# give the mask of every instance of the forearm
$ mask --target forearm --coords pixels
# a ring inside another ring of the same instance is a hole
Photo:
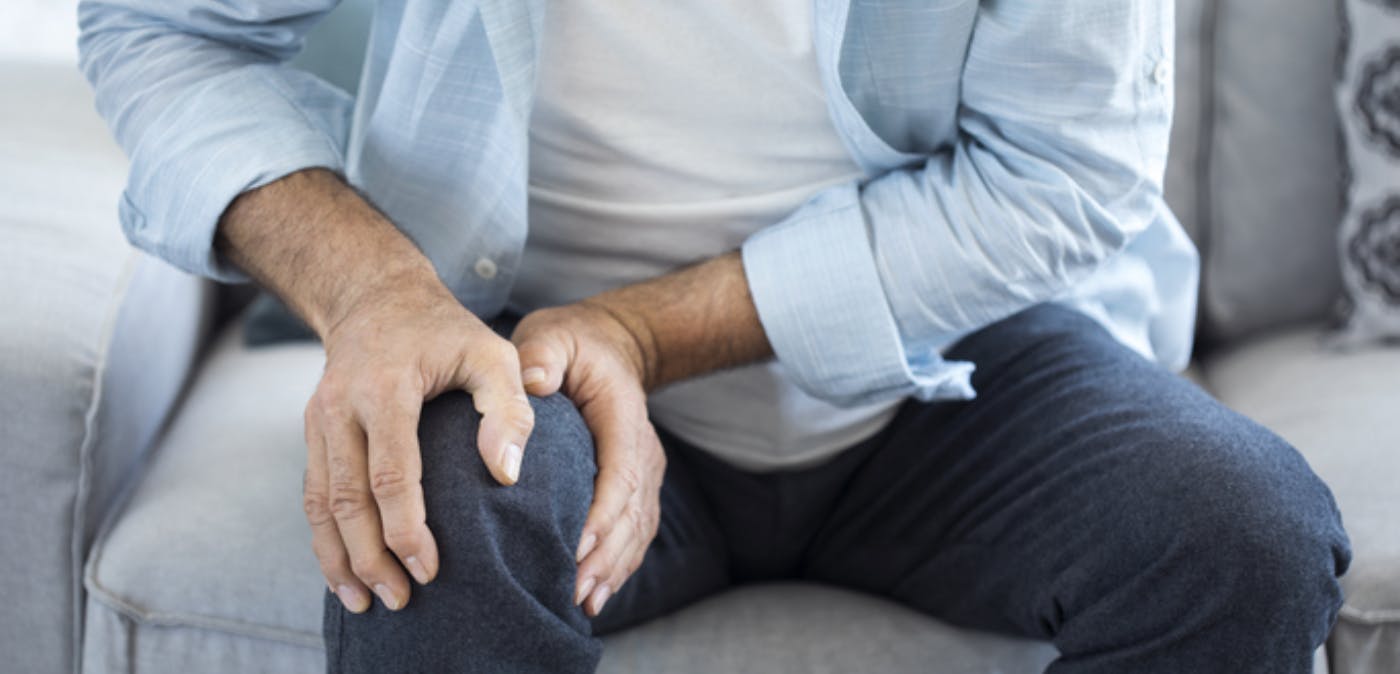
[[[283,298],[322,338],[359,303],[388,290],[411,291],[416,288],[433,293],[447,293],[426,257],[393,224],[331,171],[308,168],[239,196],[222,215],[215,240],[218,250],[264,286]]]
[[[648,281],[622,287],[589,298],[583,303],[603,309],[628,328],[638,341],[645,388],[649,390],[706,373],[756,362],[772,356],[772,351],[750,294],[740,254],[732,252]]]

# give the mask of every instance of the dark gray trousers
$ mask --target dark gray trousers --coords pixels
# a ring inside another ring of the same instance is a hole
[[[520,485],[496,487],[474,449],[477,416],[465,394],[446,394],[425,406],[420,430],[428,520],[442,550],[439,580],[416,590],[406,610],[351,615],[328,593],[324,626],[329,672],[590,672],[597,666],[600,635],[664,614],[734,584],[787,578],[829,583],[884,596],[954,624],[1052,641],[1061,653],[1051,673],[1306,672],[1335,619],[1350,551],[1332,496],[1295,449],[1267,430],[1222,406],[1196,387],[1127,350],[1087,317],[1059,306],[1042,304],[966,337],[948,355],[977,363],[972,402],[907,403],[884,431],[818,467],[768,474],[739,471],[662,432],[668,457],[659,534],[640,569],[592,624],[572,602],[576,566],[572,558],[590,500],[595,469],[589,433],[570,403],[559,396],[536,401],[537,426],[526,452]]]

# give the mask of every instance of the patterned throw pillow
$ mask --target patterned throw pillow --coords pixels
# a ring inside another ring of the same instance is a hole
[[[1351,345],[1387,340],[1400,340],[1400,0],[1341,0],[1342,40],[1338,63],[1337,99],[1340,113],[1346,202],[1339,232],[1342,277],[1346,296],[1342,328],[1338,335],[1340,344]]]

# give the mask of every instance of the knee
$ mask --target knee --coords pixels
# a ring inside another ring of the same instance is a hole
[[[422,479],[428,522],[440,546],[462,547],[461,553],[496,547],[492,542],[508,531],[513,542],[508,547],[562,549],[574,545],[591,500],[595,465],[591,435],[573,404],[561,395],[530,399],[535,411],[535,425],[524,451],[519,482],[509,487],[498,484],[487,469],[477,449],[477,434],[481,415],[474,409],[470,395],[453,391],[427,402],[423,409],[419,426],[419,441],[423,464]]]
[[[1327,635],[1342,600],[1339,579],[1349,565],[1351,553],[1332,494],[1295,449],[1266,430],[1254,426],[1247,435],[1177,448],[1181,468],[1165,485],[1176,493],[1171,500],[1178,512],[1178,527],[1170,541],[1170,557],[1185,569],[1192,582],[1220,610],[1263,629],[1309,635],[1318,642]]]
[[[531,487],[548,487],[567,490],[576,484],[590,484],[594,463],[591,435],[574,405],[564,396],[558,394],[545,398],[530,398],[535,414],[535,426],[526,444],[519,485],[530,491],[540,491]],[[448,392],[424,404],[420,420],[418,435],[424,466],[424,485],[446,476],[457,486],[463,484],[496,485],[479,454],[477,438],[481,415],[474,407],[470,396],[460,392]],[[510,490],[475,490],[480,494]]]
[[[589,620],[572,602],[576,568],[573,554],[592,495],[593,451],[589,433],[572,404],[561,396],[530,400],[536,411],[536,427],[525,448],[520,480],[509,488],[495,482],[478,453],[476,439],[480,417],[468,395],[454,391],[426,403],[418,424],[426,521],[438,548],[439,572],[433,583],[415,587],[408,607],[397,613],[378,612],[351,617],[334,604],[328,604],[326,631],[330,668],[360,671],[561,671],[561,663],[574,663],[577,671],[591,671],[599,656],[599,644],[589,636]]]

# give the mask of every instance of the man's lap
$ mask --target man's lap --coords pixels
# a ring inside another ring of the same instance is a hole
[[[1211,583],[1249,583],[1262,562],[1278,562],[1262,576],[1270,583],[1303,569],[1346,566],[1345,542],[1330,495],[1293,449],[1259,426],[1225,409],[1203,392],[1118,344],[1087,317],[1057,305],[1041,305],[973,334],[951,349],[949,357],[977,362],[975,401],[908,403],[887,429],[819,467],[765,474],[742,472],[663,433],[670,462],[663,491],[661,529],[642,566],[593,623],[594,632],[612,631],[675,609],[735,582],[798,577],[854,587],[893,598],[951,622],[1055,640],[1064,652],[1113,647],[1103,623],[1140,610],[1137,602],[1168,585],[1173,591],[1153,601],[1210,603],[1212,588],[1188,586],[1193,577]],[[513,601],[454,577],[524,574],[524,585],[549,594],[542,613],[502,608],[498,613],[552,620],[555,630],[582,629],[582,612],[558,594],[573,588],[572,554],[592,486],[591,440],[576,413],[541,410],[517,487],[494,487],[475,453],[471,405],[450,401],[426,406],[422,434],[430,525],[447,547],[494,546],[492,554],[471,554],[458,561],[445,550],[440,581],[418,590],[405,615],[443,609],[439,602]],[[1187,626],[1154,623],[1140,618],[1140,629],[1185,640]],[[1192,614],[1192,606],[1172,606],[1157,612],[1166,621]],[[569,636],[560,634],[550,648],[577,648]],[[1179,567],[1143,575],[1166,560]],[[1268,596],[1272,588],[1250,588],[1249,595]],[[1156,645],[1148,643],[1137,654],[1150,658]],[[464,526],[462,507],[478,508]],[[511,566],[482,574],[481,564]],[[1326,583],[1320,573],[1297,581]]]

